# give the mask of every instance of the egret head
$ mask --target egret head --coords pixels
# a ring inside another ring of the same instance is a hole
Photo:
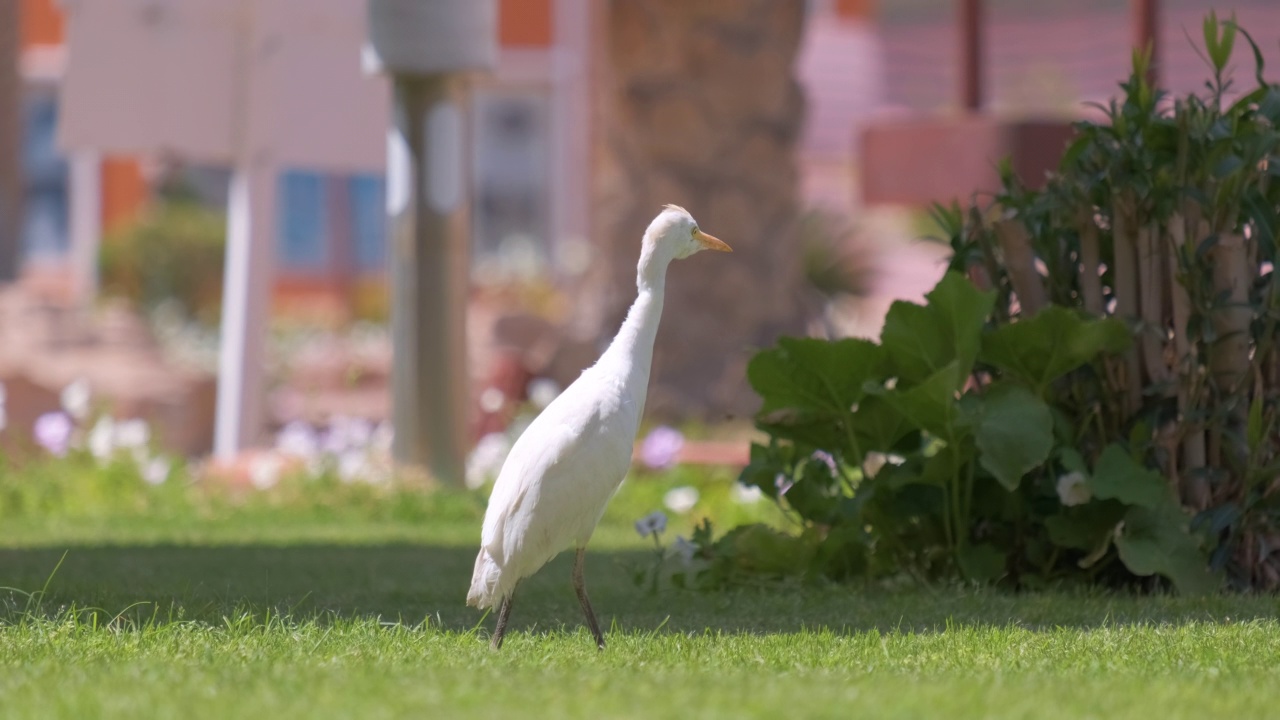
[[[645,234],[645,243],[653,245],[655,250],[661,248],[668,257],[675,259],[683,259],[703,250],[731,252],[731,248],[727,244],[715,237],[701,231],[693,217],[684,209],[675,205],[666,205],[661,213],[652,221]]]

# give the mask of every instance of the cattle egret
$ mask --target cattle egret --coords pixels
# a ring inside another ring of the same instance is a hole
[[[583,575],[585,548],[607,504],[627,474],[646,396],[655,339],[662,311],[666,273],[669,263],[704,250],[731,251],[726,243],[701,231],[685,209],[668,204],[644,232],[637,274],[638,294],[617,334],[600,359],[548,405],[516,441],[504,463],[491,493],[467,603],[480,609],[499,607],[491,647],[501,648],[516,585],[571,545],[577,550],[572,575],[573,585],[588,625],[600,649],[606,645],[586,592]]]

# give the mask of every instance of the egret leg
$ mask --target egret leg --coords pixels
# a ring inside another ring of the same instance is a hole
[[[583,573],[585,557],[585,548],[578,548],[573,570],[573,585],[585,615],[587,623],[595,639],[599,649],[603,650],[605,646],[605,640],[600,630],[598,622],[587,595]]]
[[[493,636],[491,638],[491,649],[496,651],[501,648],[506,630],[511,609],[512,599],[513,595],[509,595],[502,600]]]

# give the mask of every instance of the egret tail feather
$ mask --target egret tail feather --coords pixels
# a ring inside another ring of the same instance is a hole
[[[481,609],[497,607],[505,595],[501,586],[502,569],[488,551],[482,548],[477,556],[470,589],[467,598],[467,604]]]

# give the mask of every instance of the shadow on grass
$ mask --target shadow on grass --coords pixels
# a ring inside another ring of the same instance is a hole
[[[311,544],[286,546],[83,546],[0,550],[0,586],[31,592],[49,585],[38,612],[54,616],[70,607],[95,608],[112,615],[124,611],[141,621],[151,617],[222,624],[224,618],[248,613],[263,618],[269,613],[301,618],[371,617],[465,632],[480,623],[482,614],[465,605],[475,548],[404,544],[361,546]],[[1016,595],[960,588],[892,590],[863,586],[802,587],[798,585],[717,592],[682,591],[667,586],[656,594],[635,586],[634,570],[651,566],[653,555],[642,551],[588,552],[587,585],[604,626],[639,631],[776,633],[815,629],[849,632],[870,630],[931,632],[945,630],[948,624],[1045,627],[1232,620],[1276,616],[1275,602],[1235,595],[1197,599],[1064,592]],[[520,586],[516,596],[511,628],[518,631],[577,630],[582,617],[569,583],[571,557],[565,553]],[[20,619],[27,599],[20,593],[0,589],[0,623]],[[492,614],[483,624],[492,628]]]

